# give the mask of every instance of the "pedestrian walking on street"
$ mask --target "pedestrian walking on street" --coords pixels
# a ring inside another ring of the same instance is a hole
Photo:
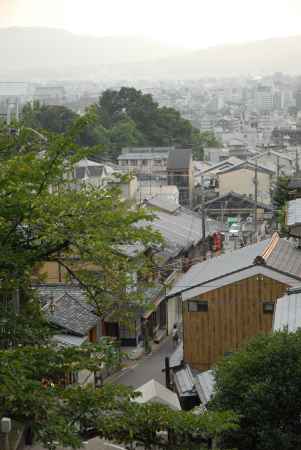
[[[179,335],[178,331],[177,324],[174,324],[172,332],[173,346],[175,348],[177,347],[179,339]]]

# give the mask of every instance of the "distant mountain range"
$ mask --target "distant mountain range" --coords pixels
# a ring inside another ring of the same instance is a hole
[[[35,79],[91,79],[95,78],[114,79],[136,79],[140,78],[153,79],[168,78],[173,79],[200,78],[204,76],[226,76],[255,74],[265,74],[279,71],[296,74],[301,74],[301,36],[278,38],[236,45],[219,46],[197,51],[191,51],[168,47],[154,41],[139,37],[97,37],[76,35],[63,30],[43,28],[8,28],[0,30],[0,79],[28,80]]]

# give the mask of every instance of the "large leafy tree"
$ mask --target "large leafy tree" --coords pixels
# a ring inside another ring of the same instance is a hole
[[[159,107],[150,94],[144,94],[140,91],[133,88],[123,87],[119,91],[111,90],[106,90],[99,99],[98,103],[94,105],[89,109],[88,114],[93,114],[95,119],[95,128],[100,124],[107,130],[112,145],[108,144],[108,148],[113,158],[116,158],[120,152],[122,147],[133,145],[166,146],[175,145],[192,147],[195,155],[199,160],[202,156],[202,150],[205,145],[218,145],[213,135],[201,133],[195,128],[193,128],[190,122],[182,117],[178,111],[173,108],[167,107]],[[122,139],[116,139],[116,136],[122,136]],[[89,141],[82,141],[84,145]],[[96,140],[92,142],[96,145]]]
[[[56,349],[46,345],[41,348],[24,347],[0,352],[1,363],[0,370],[0,415],[9,416],[30,428],[35,440],[42,443],[44,447],[51,449],[61,446],[80,448],[83,440],[97,436],[123,444],[130,445],[135,442],[147,449],[177,449],[182,450],[208,448],[208,442],[219,437],[222,432],[236,427],[236,416],[231,412],[211,413],[199,416],[191,412],[173,411],[166,406],[153,404],[138,404],[134,401],[137,395],[133,390],[124,386],[107,384],[97,390],[90,385],[82,386],[76,385],[64,386],[64,380],[69,373],[81,369],[98,370],[102,363],[115,364],[115,353],[104,343],[97,346],[87,346],[80,348]],[[166,439],[166,432],[169,432],[169,440]]]
[[[190,122],[182,117],[178,111],[170,107],[159,107],[158,103],[154,101],[152,96],[130,87],[123,87],[119,90],[106,90],[100,97],[98,102],[87,109],[85,116],[86,126],[82,128],[77,138],[79,144],[86,147],[92,147],[96,145],[102,145],[106,151],[96,155],[116,160],[121,151],[122,147],[133,146],[188,146],[192,148],[195,159],[203,159],[203,147],[208,146],[220,146],[213,133],[200,131],[192,126]],[[26,105],[23,110],[23,122],[25,126],[41,130],[46,130],[58,133],[63,133],[70,129],[79,117],[74,112],[63,106],[48,106],[35,103]]]
[[[149,448],[155,444],[162,448],[191,448],[196,439],[198,449],[200,442],[212,438],[235,424],[234,415],[227,413],[209,414],[203,417],[181,412],[175,413],[165,407],[150,405],[146,406],[133,404],[135,394],[127,388],[109,384],[97,391],[93,386],[65,385],[64,380],[69,374],[83,370],[94,371],[100,370],[104,364],[113,365],[119,361],[113,344],[106,341],[77,348],[57,348],[50,338],[51,334],[31,287],[32,279],[36,280],[38,267],[45,261],[56,261],[61,263],[70,279],[79,283],[99,315],[110,314],[124,319],[135,305],[140,306],[144,299],[132,289],[132,272],[150,271],[145,257],[129,259],[124,248],[134,244],[146,249],[152,243],[160,241],[159,237],[146,227],[136,226],[141,220],[148,221],[153,218],[141,210],[136,210],[120,200],[118,188],[98,189],[84,186],[73,189],[72,171],[74,163],[85,154],[75,144],[79,132],[88,124],[84,121],[66,135],[42,135],[22,128],[12,136],[4,127],[0,133],[0,233],[1,245],[0,268],[1,287],[0,416],[8,416],[22,423],[32,431],[35,439],[51,450],[58,446],[80,447],[83,440],[92,434],[128,444],[137,441]],[[17,292],[20,297],[20,309],[16,311],[10,304],[9,295]],[[170,431],[173,440],[171,445],[157,433]]]
[[[40,104],[39,102],[35,102],[32,104],[29,103],[24,106],[22,113],[22,119],[25,126],[34,128],[35,129],[41,129],[46,130],[57,133],[63,133],[67,131],[72,125],[78,116],[77,114],[68,108],[62,105],[50,105]]]
[[[193,156],[195,160],[203,160],[204,158],[204,148],[207,147],[214,147],[218,148],[221,147],[221,144],[212,131],[205,131],[201,132],[197,130],[194,130],[192,137],[192,144]]]
[[[4,130],[1,135],[0,152],[0,234],[2,250],[0,258],[0,276],[2,280],[2,289],[9,289],[11,285],[27,290],[40,265],[47,260],[59,263],[70,278],[77,281],[86,291],[90,301],[94,303],[100,316],[118,309],[124,316],[123,306],[138,300],[133,289],[126,289],[132,282],[131,272],[143,273],[148,269],[146,258],[127,258],[119,246],[139,244],[147,249],[151,243],[158,241],[159,236],[148,228],[135,226],[142,220],[149,221],[153,218],[142,209],[131,208],[127,203],[121,200],[118,188],[98,189],[86,185],[74,190],[72,183],[73,164],[84,155],[74,143],[76,136],[71,133],[67,135],[48,135],[46,140],[26,129],[21,129],[18,135],[8,136]]]
[[[226,447],[248,450],[291,450],[300,448],[301,442],[301,331],[294,333],[283,332],[267,335],[261,335],[255,338],[242,350],[221,361],[215,370],[216,387],[211,409],[217,411],[230,409],[237,413],[240,418],[240,428],[225,434],[223,442]]]

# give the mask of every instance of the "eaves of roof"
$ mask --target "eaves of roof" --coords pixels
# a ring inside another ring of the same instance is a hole
[[[241,270],[219,277],[207,281],[186,289],[175,295],[181,295],[183,301],[186,301],[197,296],[226,286],[257,275],[262,275],[278,281],[291,287],[294,287],[300,284],[301,278],[266,265],[262,264],[255,264],[251,266],[242,268]]]
[[[241,169],[254,170],[254,172],[256,168],[256,164],[245,162],[243,162],[232,167],[222,170],[217,174],[220,175],[224,175],[222,174],[233,172]],[[274,171],[266,167],[259,165],[257,165],[257,170],[258,172],[267,173],[271,175],[275,173]]]

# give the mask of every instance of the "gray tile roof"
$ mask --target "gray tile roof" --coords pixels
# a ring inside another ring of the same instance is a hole
[[[294,332],[300,328],[301,328],[301,291],[300,287],[296,289],[291,289],[288,294],[281,298],[277,300],[276,307],[274,315],[273,330],[276,331],[286,329],[290,332]]]
[[[65,285],[41,285],[36,287],[40,299],[45,313],[49,322],[73,334],[80,336],[85,336],[88,334],[89,330],[96,326],[99,319],[93,312],[93,307],[88,303],[82,290],[78,287]],[[50,304],[52,301],[54,305],[54,311],[50,312]]]
[[[243,161],[243,162],[226,169],[223,170],[219,172],[219,175],[246,168],[248,169],[255,170],[256,164],[252,161]],[[267,173],[271,175],[275,173],[275,170],[259,164],[257,164],[257,168],[258,172],[262,172]]]
[[[174,296],[184,290],[202,283],[208,282],[213,279],[220,278],[234,272],[243,269],[241,268],[252,266],[255,258],[263,252],[270,240],[269,239],[234,251],[223,255],[212,258],[200,263],[196,264],[178,280],[172,290],[168,293],[168,297]]]
[[[169,154],[167,164],[167,170],[179,170],[188,169],[190,166],[192,159],[192,150],[190,149],[174,149],[169,152]]]
[[[278,243],[275,248],[267,259],[267,266],[271,267],[275,269],[286,273],[292,275],[299,277],[301,276],[301,250],[297,248],[295,243],[284,239],[279,239]]]
[[[220,171],[234,166],[243,162],[242,160],[236,157],[233,156],[229,158],[221,161],[205,170],[201,173],[206,174],[212,172]]]
[[[153,197],[152,197],[146,201],[147,204],[154,207],[164,210],[170,213],[173,213],[177,211],[180,207],[181,206],[177,203],[165,198],[161,195],[157,195]]]
[[[190,247],[199,243],[202,238],[202,224],[201,217],[197,214],[185,208],[181,207],[173,214],[172,214],[162,210],[158,210],[154,211],[155,218],[154,221],[149,224],[141,221],[141,226],[150,225],[155,230],[160,232],[162,234],[165,241],[164,249],[162,256],[167,259],[177,256],[182,251]],[[206,234],[207,235],[217,230],[217,223],[214,221],[207,221]]]
[[[191,290],[192,287],[200,285],[205,282],[210,291],[210,281],[219,279],[219,284],[222,284],[221,278],[226,277],[235,272],[239,272],[246,268],[258,266],[255,259],[260,258],[262,266],[287,275],[295,280],[301,278],[301,250],[296,247],[295,243],[281,238],[275,233],[272,238],[260,242],[234,251],[208,260],[197,264],[191,267],[190,270],[179,279],[173,288],[168,294],[168,298],[185,291]],[[213,281],[212,290],[216,287]]]
[[[241,194],[234,192],[231,191],[221,196],[219,196],[205,203],[205,206],[209,209],[213,207],[218,205],[221,200],[224,201],[241,201],[251,206],[252,207],[254,207],[255,203],[253,199]],[[259,209],[260,208],[270,211],[272,210],[272,206],[260,202],[256,202]],[[230,205],[226,206],[231,209]]]

